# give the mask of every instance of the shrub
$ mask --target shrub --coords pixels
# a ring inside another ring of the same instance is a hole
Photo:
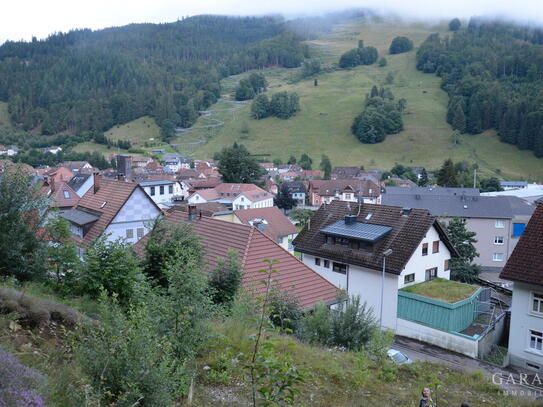
[[[313,312],[306,314],[302,319],[300,323],[300,327],[296,335],[303,341],[310,344],[318,344],[326,347],[330,342],[331,332],[331,315],[327,305],[323,303],[319,303]]]
[[[214,303],[230,307],[232,304],[241,285],[242,279],[242,274],[241,265],[239,261],[237,251],[229,250],[227,259],[221,258],[217,258],[217,268],[210,273],[209,279],[209,283],[211,290],[212,299]]]
[[[20,363],[16,357],[0,348],[0,406],[5,407],[45,407],[44,399],[39,395],[39,391],[45,384],[45,378],[38,372]]]
[[[358,351],[368,343],[376,328],[376,323],[371,309],[367,308],[366,303],[361,304],[358,296],[350,298],[341,310],[332,310],[331,329],[331,342],[336,346],[344,347],[346,349]]]
[[[134,293],[134,287],[137,281],[142,280],[142,275],[138,266],[138,261],[133,253],[132,247],[120,239],[115,241],[108,241],[106,235],[97,240],[94,244],[85,254],[85,260],[84,264],[80,269],[75,282],[77,289],[81,294],[93,296],[98,296],[103,288],[110,294],[117,294],[121,302],[126,305]]]
[[[288,332],[296,332],[302,315],[298,299],[290,292],[275,288],[270,291],[269,303],[270,313],[270,319],[274,326]]]
[[[83,372],[90,380],[91,384],[105,404],[121,407],[137,406],[167,406],[171,402],[179,375],[170,368],[174,365],[166,338],[161,335],[151,311],[151,305],[141,303],[136,306],[130,305],[126,312],[114,301],[109,301],[104,294],[101,299],[100,316],[101,323],[99,327],[83,328],[77,341],[76,356]]]
[[[367,308],[366,303],[361,304],[358,296],[351,298],[338,309],[331,310],[323,304],[318,305],[314,313],[308,315],[302,320],[299,335],[302,340],[314,344],[319,344],[325,346],[335,346],[357,351],[367,345],[377,329],[375,319],[371,310]]]
[[[385,57],[382,57],[380,58],[378,63],[379,67],[385,67],[387,65],[387,61]]]

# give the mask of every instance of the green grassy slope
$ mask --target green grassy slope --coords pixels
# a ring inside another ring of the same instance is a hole
[[[210,157],[217,151],[235,141],[243,143],[254,153],[269,154],[270,159],[279,158],[286,160],[292,154],[299,156],[306,151],[318,164],[323,153],[331,158],[333,165],[363,165],[368,168],[391,168],[396,162],[411,165],[422,165],[435,170],[449,156],[455,161],[464,160],[478,163],[483,173],[509,178],[543,179],[543,162],[531,153],[503,143],[491,132],[475,136],[464,135],[459,146],[453,146],[450,137],[453,129],[445,122],[447,95],[439,87],[440,79],[435,76],[418,72],[415,67],[415,50],[405,54],[387,55],[388,46],[396,35],[407,35],[418,46],[431,32],[444,31],[444,27],[419,24],[406,25],[400,22],[353,22],[338,27],[326,37],[310,42],[310,46],[324,62],[337,61],[341,53],[356,46],[360,38],[365,44],[377,47],[381,56],[387,57],[388,65],[383,68],[373,65],[317,75],[319,86],[315,88],[312,78],[295,83],[291,82],[296,70],[276,69],[263,71],[270,83],[269,94],[284,90],[297,92],[300,97],[301,110],[297,116],[288,120],[269,118],[259,121],[249,118],[249,104],[236,112],[225,112],[214,116],[226,122],[223,128],[197,130],[178,137],[177,143],[201,141],[201,145],[186,144],[188,153],[197,158]],[[385,142],[374,145],[361,144],[350,132],[350,126],[354,117],[360,112],[365,95],[373,85],[390,87],[397,99],[407,99],[407,109],[404,117],[405,129],[401,134],[388,136]],[[238,75],[227,79],[222,83],[226,93],[230,93],[239,79]],[[390,71],[396,76],[393,84],[387,86],[385,79]],[[240,131],[244,122],[249,126],[250,132],[243,135]],[[211,109],[220,109],[226,102],[220,102]],[[206,124],[206,120],[200,119],[196,126]]]
[[[132,148],[140,149],[148,152],[155,148],[159,147],[168,150],[167,146],[160,140],[160,129],[153,118],[148,116],[145,116],[121,125],[115,126],[103,133],[111,141],[128,140],[132,143]],[[128,152],[112,146],[109,150],[105,145],[92,142],[85,142],[77,145],[73,150],[77,152],[92,152],[96,151],[104,154],[115,153],[124,153]]]

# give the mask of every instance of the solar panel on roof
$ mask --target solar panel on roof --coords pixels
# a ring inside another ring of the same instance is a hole
[[[350,225],[346,224],[344,220],[339,220],[332,224],[321,229],[320,232],[326,234],[342,237],[344,237],[371,242],[375,242],[388,234],[392,229],[391,227],[366,223],[360,222],[356,222]]]

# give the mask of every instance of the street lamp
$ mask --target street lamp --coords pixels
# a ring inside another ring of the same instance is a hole
[[[381,290],[381,294],[380,315],[380,329],[382,329],[383,325],[383,312],[384,290],[385,274],[386,262],[386,258],[393,252],[392,249],[388,249],[383,252],[383,267],[382,271]]]

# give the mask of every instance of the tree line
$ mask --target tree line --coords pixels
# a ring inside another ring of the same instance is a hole
[[[478,18],[472,18],[466,29],[461,30],[459,24],[454,24],[452,28],[457,30],[452,37],[441,38],[438,33],[430,35],[417,51],[417,68],[427,73],[434,73],[442,78],[441,86],[449,95],[447,121],[457,130],[462,133],[477,134],[489,129],[495,129],[502,141],[533,151],[537,157],[543,157],[543,29]]]
[[[50,135],[65,131],[75,133],[86,130],[103,131],[117,124],[124,123],[147,114],[153,116],[162,129],[164,138],[172,137],[175,127],[189,127],[197,120],[199,110],[209,107],[220,95],[219,79],[253,69],[274,65],[297,68],[308,54],[308,48],[300,43],[301,37],[287,30],[283,20],[273,17],[242,17],[196,16],[168,24],[135,24],[95,31],[86,29],[52,34],[47,39],[24,42],[9,41],[0,47],[0,100],[8,101],[12,121],[24,130],[39,129],[43,134]]]

